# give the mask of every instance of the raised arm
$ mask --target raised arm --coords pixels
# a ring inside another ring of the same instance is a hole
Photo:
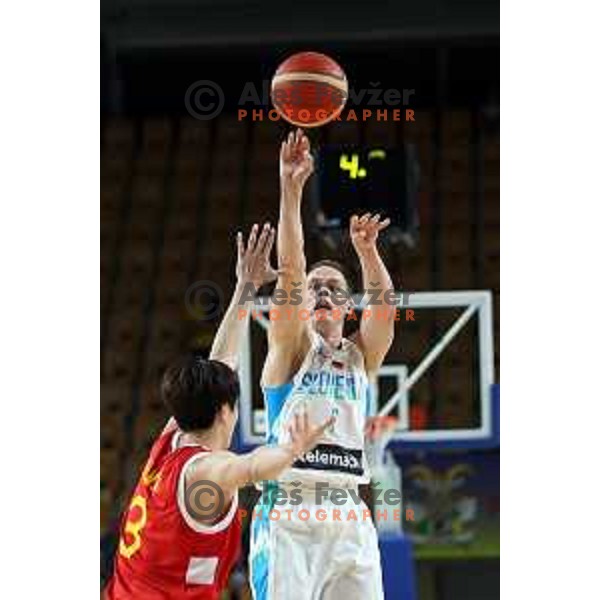
[[[228,308],[221,322],[213,342],[209,359],[217,360],[226,364],[235,371],[238,367],[240,350],[243,337],[247,332],[247,323],[251,310],[255,291],[263,284],[272,281],[277,277],[277,272],[270,266],[270,255],[275,237],[275,229],[266,223],[259,235],[259,227],[256,223],[251,230],[246,247],[244,247],[242,232],[237,233],[237,261],[236,272],[237,280],[235,289]]]
[[[280,318],[272,319],[269,331],[269,351],[263,373],[263,383],[267,385],[279,385],[287,380],[298,356],[308,341],[307,318],[302,318],[302,311],[306,310],[308,297],[306,290],[306,263],[301,212],[302,195],[306,182],[313,171],[313,163],[308,139],[300,129],[290,134],[281,146],[280,157],[280,186],[281,190],[277,245],[278,262],[283,269],[277,280],[278,297],[274,298],[273,309],[279,310]]]
[[[227,310],[220,324],[212,344],[210,355],[210,360],[217,360],[227,365],[235,371],[238,367],[240,350],[243,338],[247,331],[247,323],[250,313],[255,290],[261,285],[277,278],[277,272],[270,266],[270,255],[275,239],[275,229],[266,223],[259,235],[259,225],[255,223],[251,230],[246,247],[244,247],[242,232],[238,232],[236,237],[237,253],[236,275],[237,279],[236,286]],[[161,433],[165,434],[178,427],[175,419],[171,417]]]
[[[374,378],[382,363],[393,341],[394,335],[394,307],[388,304],[385,299],[386,292],[394,291],[393,282],[377,248],[377,240],[379,233],[389,225],[389,219],[380,222],[380,215],[372,216],[368,213],[362,217],[352,216],[350,223],[350,232],[352,243],[359,258],[362,274],[363,288],[368,291],[365,295],[366,304],[357,338],[357,342],[364,355],[367,374],[370,379]]]

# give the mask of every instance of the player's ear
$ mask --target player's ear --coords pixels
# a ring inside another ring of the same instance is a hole
[[[228,419],[230,415],[231,409],[227,402],[223,402],[220,407],[218,411],[215,419],[219,424],[224,425],[228,424]]]

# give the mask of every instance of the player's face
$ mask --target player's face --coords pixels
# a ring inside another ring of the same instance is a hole
[[[348,285],[343,274],[335,268],[327,266],[321,266],[308,273],[307,282],[309,297],[309,307],[313,312],[315,322],[324,321],[334,321],[339,320],[342,325],[347,313],[351,306],[351,302]]]

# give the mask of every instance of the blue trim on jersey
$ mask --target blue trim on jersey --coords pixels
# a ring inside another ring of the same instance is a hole
[[[279,386],[267,386],[263,387],[264,398],[266,407],[267,425],[267,445],[276,441],[273,435],[273,431],[275,422],[279,416],[284,405],[293,390],[294,386],[293,381]]]
[[[269,553],[266,549],[250,557],[251,565],[251,584],[253,600],[268,600],[269,564]],[[252,538],[255,539],[260,533],[260,529],[267,529],[261,535],[270,536],[269,527],[269,519],[262,521],[255,519],[252,524],[251,529]]]
[[[254,508],[254,512],[262,513],[262,518],[253,516],[251,526],[250,563],[250,582],[252,590],[253,600],[269,600],[268,588],[270,579],[269,568],[271,550],[270,514],[276,498],[276,493],[279,488],[276,482],[264,482],[263,492]],[[258,551],[254,550],[258,547]]]
[[[376,408],[374,401],[375,401],[374,390],[374,386],[370,381],[366,388],[366,399],[365,416],[368,417],[373,416],[377,413]]]

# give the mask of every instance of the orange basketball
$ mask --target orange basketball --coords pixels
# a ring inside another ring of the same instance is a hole
[[[296,126],[305,127],[317,127],[325,124],[338,116],[344,108],[348,95],[348,85],[346,75],[338,63],[324,54],[313,52],[302,52],[293,55],[281,63],[273,78],[271,88],[271,98],[275,107],[283,119]]]

